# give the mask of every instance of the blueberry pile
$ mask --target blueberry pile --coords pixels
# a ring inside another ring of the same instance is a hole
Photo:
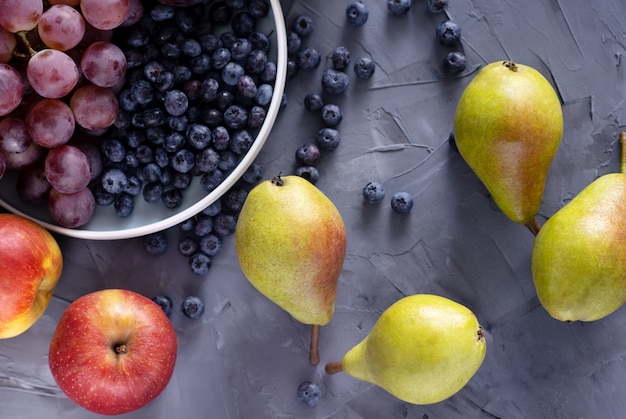
[[[172,209],[182,205],[184,192],[196,177],[208,193],[219,185],[252,146],[257,131],[264,121],[274,88],[276,65],[268,56],[273,34],[257,31],[257,22],[269,15],[270,8],[267,0],[248,0],[243,7],[231,1],[204,2],[191,7],[174,7],[156,3],[147,8],[142,19],[134,25],[115,32],[116,44],[123,48],[128,64],[125,84],[119,90],[118,97],[120,112],[113,128],[103,135],[100,149],[103,161],[100,179],[94,183],[93,190],[97,205],[114,205],[115,214],[124,217],[131,215],[137,198]]]

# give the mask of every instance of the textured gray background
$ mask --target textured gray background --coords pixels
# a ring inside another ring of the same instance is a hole
[[[435,26],[446,17],[428,13],[425,0],[415,0],[409,15],[397,19],[387,13],[385,0],[364,0],[370,10],[369,22],[362,28],[345,27],[344,9],[348,1],[282,1],[287,22],[301,12],[315,16],[317,29],[307,42],[325,55],[338,45],[348,46],[354,58],[367,54],[377,62],[376,74],[369,82],[354,79],[346,95],[328,99],[341,105],[344,111],[341,147],[323,157],[319,187],[336,203],[348,227],[348,252],[338,291],[335,319],[321,330],[321,364],[312,368],[308,363],[309,327],[297,323],[248,285],[237,264],[233,239],[228,240],[207,277],[193,276],[173,246],[163,258],[146,256],[141,239],[100,243],[60,237],[67,266],[45,316],[24,335],[0,342],[0,418],[97,418],[66,399],[54,383],[47,366],[47,349],[54,327],[67,303],[87,292],[110,287],[129,288],[149,296],[166,292],[178,306],[187,293],[203,296],[208,307],[201,320],[190,321],[177,312],[171,317],[179,336],[179,355],[175,373],[164,393],[148,407],[125,416],[129,418],[464,418],[622,418],[626,413],[626,312],[622,309],[600,321],[584,324],[559,322],[549,317],[536,298],[529,266],[533,237],[525,228],[506,219],[493,204],[482,185],[447,143],[456,102],[475,70],[490,61],[509,59],[536,67],[553,82],[563,102],[565,134],[550,173],[539,219],[541,223],[599,175],[619,170],[618,132],[624,128],[626,3],[621,0],[590,1],[584,0],[451,0],[448,15],[462,25],[464,49],[469,59],[469,71],[459,78],[444,77],[438,64],[445,49],[434,40]],[[487,332],[487,355],[480,370],[463,390],[446,401],[430,406],[413,406],[399,401],[382,390],[344,375],[327,376],[322,369],[326,362],[337,360],[365,336],[383,310],[402,296],[424,292],[440,294],[465,304],[474,311]],[[294,171],[294,149],[311,139],[321,126],[320,120],[303,109],[302,100],[307,92],[320,92],[321,68],[287,83],[288,102],[259,158],[266,164],[266,176]],[[378,206],[364,206],[360,189],[370,180],[384,181],[389,195],[402,189],[413,195],[416,204],[408,217],[392,213],[388,200]],[[295,399],[297,385],[306,379],[318,382],[324,394],[317,408],[308,408]]]

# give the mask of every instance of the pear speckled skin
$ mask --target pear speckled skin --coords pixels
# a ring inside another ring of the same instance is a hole
[[[540,207],[549,168],[559,146],[563,131],[563,119],[560,101],[550,83],[536,70],[528,66],[501,61],[489,64],[481,69],[467,86],[459,100],[454,119],[454,133],[457,147],[463,158],[483,183],[502,212],[515,223],[528,224],[534,219]]]
[[[532,255],[532,273],[539,300],[551,316],[561,321],[593,321],[605,317],[622,306],[626,300],[626,174],[616,173],[605,175],[595,180],[545,222],[535,240]]]
[[[486,354],[486,340],[476,317],[468,308],[444,297],[426,294],[416,294],[401,299],[384,311],[367,337],[345,354],[341,362],[343,371],[356,378],[378,385],[396,397],[407,402],[420,405],[437,403],[453,395],[463,388],[480,367]]]
[[[238,258],[243,272],[255,288],[302,323],[314,325],[326,325],[333,316],[337,285],[345,257],[347,240],[345,225],[339,212],[331,200],[307,180],[298,176],[281,176],[282,186],[272,180],[263,181],[251,190],[240,213],[235,233]]]

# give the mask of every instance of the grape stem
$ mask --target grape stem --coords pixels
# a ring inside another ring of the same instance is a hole
[[[18,39],[19,39],[26,49],[29,55],[17,53],[15,50],[13,54],[21,58],[30,58],[34,56],[34,55],[38,53],[32,48],[31,44],[27,38],[28,31],[21,31],[17,32]]]

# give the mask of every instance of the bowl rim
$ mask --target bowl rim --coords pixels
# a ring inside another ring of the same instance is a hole
[[[113,240],[126,239],[144,236],[170,228],[194,216],[210,205],[225,193],[235,184],[254,161],[269,137],[280,109],[286,81],[287,53],[286,28],[280,0],[269,0],[274,21],[277,43],[277,72],[274,84],[273,95],[268,108],[265,119],[251,147],[242,158],[239,163],[217,187],[211,191],[202,199],[185,209],[161,220],[144,225],[118,230],[91,230],[79,228],[67,228],[41,220],[22,211],[0,198],[0,206],[13,213],[32,220],[52,232],[75,238],[91,240]]]

